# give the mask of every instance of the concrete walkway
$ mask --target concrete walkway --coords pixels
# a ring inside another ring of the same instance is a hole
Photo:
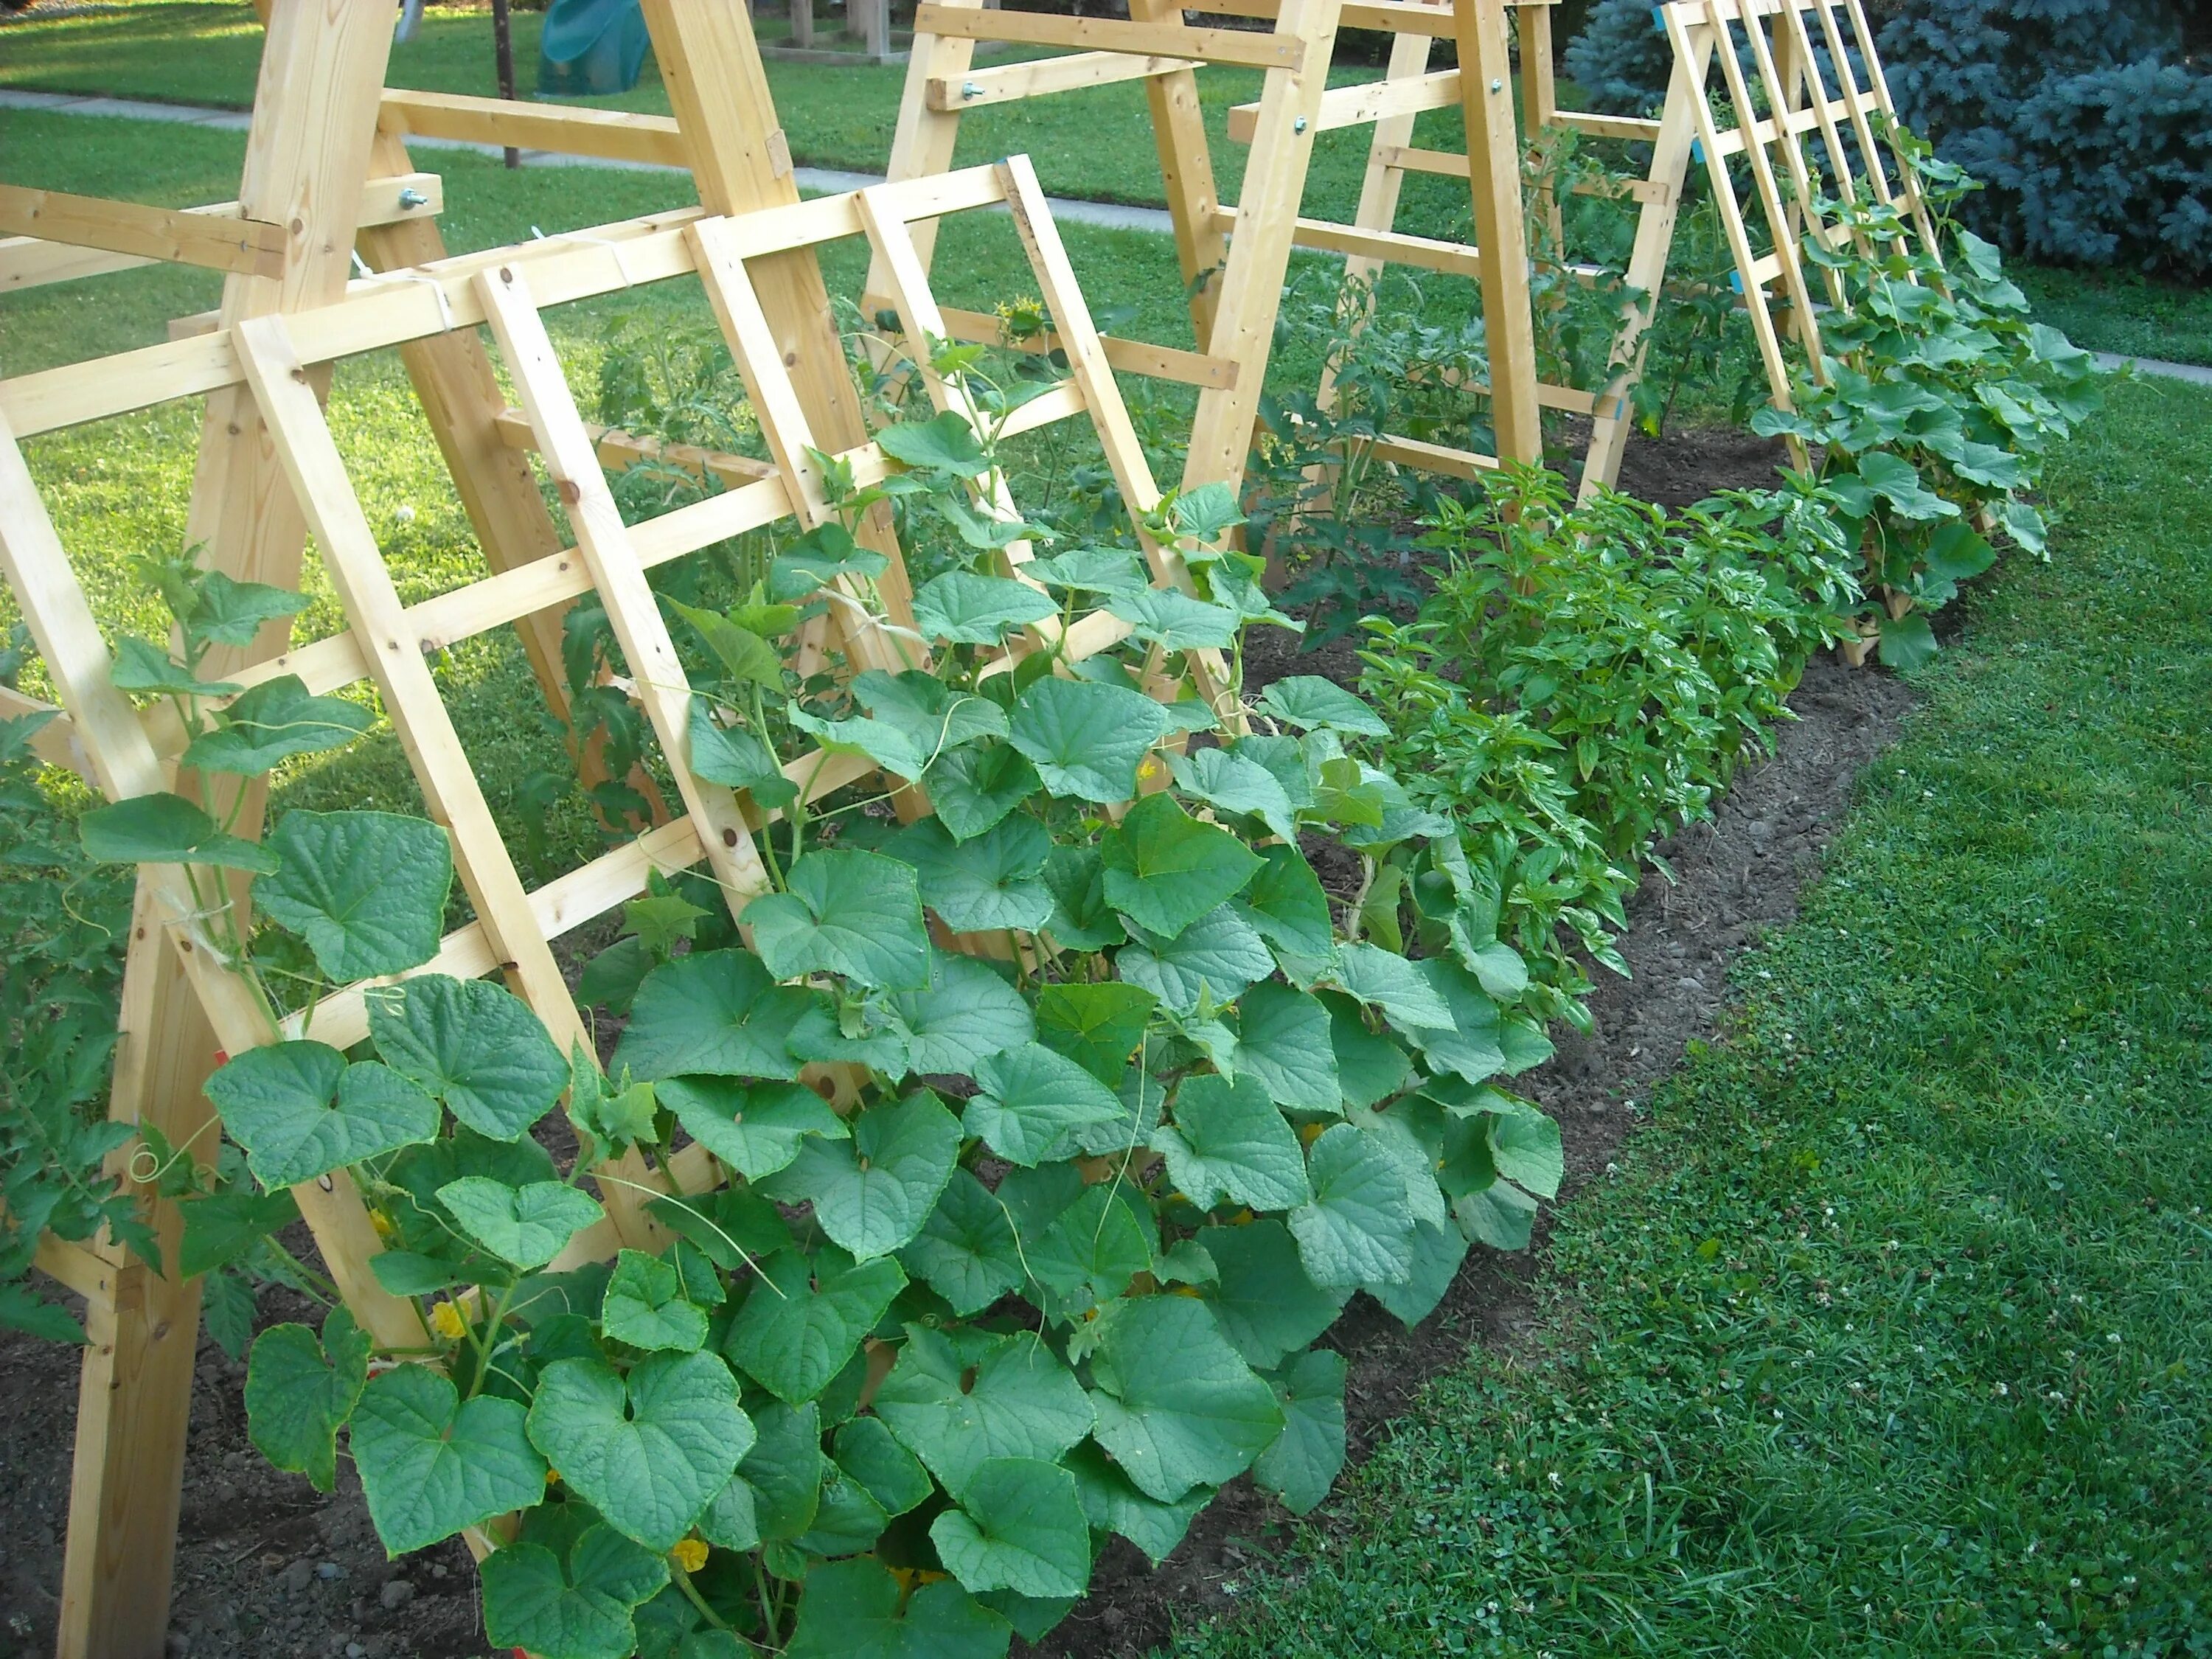
[[[0,108],[154,121],[241,131],[246,130],[251,118],[246,111],[6,88],[0,88]],[[1172,233],[1171,219],[1164,210],[1054,197],[1049,202],[1056,220],[1165,234]],[[2212,367],[2098,352],[2093,354],[2100,368],[2111,372],[2130,368],[2138,373],[2212,386]],[[882,182],[881,175],[799,166],[793,173],[800,189],[824,194],[851,191]],[[520,155],[524,166],[581,166],[635,171],[676,173],[684,169],[528,149]],[[465,150],[495,156],[503,154],[500,147],[466,141],[417,137],[409,140],[411,149]]]

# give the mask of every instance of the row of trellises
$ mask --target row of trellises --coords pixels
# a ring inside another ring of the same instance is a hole
[[[2212,64],[2206,60],[2208,15],[2183,0],[1895,0],[1869,6],[1900,118],[1984,185],[1960,210],[1965,222],[2009,252],[2039,260],[2139,268],[2187,279],[2212,274]],[[1639,114],[1662,99],[1672,57],[1644,0],[1599,0],[1563,61],[1594,108]]]

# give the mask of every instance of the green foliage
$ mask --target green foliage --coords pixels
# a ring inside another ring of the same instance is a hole
[[[1808,234],[1805,257],[1838,283],[1847,306],[1824,317],[1822,377],[1801,376],[1793,389],[1794,413],[1763,409],[1752,424],[1762,434],[1787,434],[1822,447],[1819,475],[1864,551],[1869,592],[1883,599],[1877,623],[1884,661],[1914,666],[1936,648],[1925,616],[1955,597],[1960,582],[1986,569],[1995,560],[1994,534],[2039,557],[2047,532],[2041,513],[2027,501],[2049,453],[2100,401],[2092,360],[2054,329],[2032,321],[2025,295],[2004,276],[1997,250],[1970,232],[1940,221],[1952,258],[1905,251],[1896,210],[1882,204],[1827,204],[1850,243],[1836,246]],[[1973,186],[1904,133],[1899,139],[1917,157],[1931,210],[1940,215]]]
[[[0,1048],[8,1057],[0,1072],[0,1325],[59,1340],[82,1340],[82,1328],[61,1306],[40,1298],[31,1287],[30,1267],[42,1230],[74,1242],[88,1239],[106,1226],[150,1258],[155,1242],[135,1220],[135,1202],[105,1170],[106,1158],[129,1138],[130,1131],[106,1122],[103,1111],[115,1031],[124,935],[131,902],[129,876],[91,863],[77,846],[62,808],[46,792],[29,742],[52,716],[33,714],[0,721]],[[0,656],[0,684],[11,683],[27,643],[21,628]]]
[[[1419,802],[1455,818],[1467,846],[1468,868],[1421,873],[1409,862],[1378,870],[1373,890],[1383,897],[1373,937],[1387,945],[1399,892],[1409,890],[1430,930],[1426,893],[1465,884],[1475,897],[1470,950],[1501,939],[1534,969],[1535,1001],[1548,1014],[1576,1018],[1587,983],[1571,951],[1620,969],[1610,939],[1626,926],[1621,903],[1657,839],[1705,813],[1745,751],[1759,752],[1812,651],[1840,635],[1858,591],[1825,492],[1798,478],[1777,491],[1732,492],[1677,515],[1609,491],[1572,507],[1554,474],[1509,467],[1478,507],[1447,510],[1429,538],[1452,560],[1414,626],[1374,622],[1363,683],[1392,728],[1378,750]],[[1358,957],[1350,988],[1364,999],[1389,995],[1389,963]]]
[[[1930,668],[1900,742],[1859,779],[1852,812],[1792,922],[1735,973],[1741,1012],[1642,1107],[1648,1116],[1556,1221],[1529,1324],[1449,1368],[1408,1404],[1317,1525],[1292,1530],[1158,1650],[1178,1659],[1415,1659],[1457,1640],[1480,1659],[2011,1654],[2185,1655],[2203,1648],[2212,1593],[2202,1424],[2212,1419],[2212,1249],[2201,1175],[2212,1154],[2204,1082],[2212,1062],[2212,815],[2204,811],[2212,661],[2212,391],[2150,381],[2122,385],[2051,463],[2046,488],[2065,517],[2052,562],[1994,572],[1956,648]]]
[[[794,788],[756,840],[773,888],[732,905],[708,883],[663,878],[624,911],[628,931],[583,982],[629,1014],[607,1078],[580,1048],[566,1062],[507,992],[418,971],[437,951],[452,876],[443,836],[416,819],[294,811],[252,845],[213,820],[179,840],[95,844],[185,860],[254,862],[252,951],[213,922],[222,953],[280,1006],[270,967],[299,963],[308,989],[372,975],[368,1042],[344,1054],[305,1034],[232,1057],[207,1089],[268,1200],[224,1176],[185,1206],[195,1250],[246,1249],[288,1185],[347,1170],[388,1241],[372,1269],[391,1293],[418,1299],[436,1346],[368,1379],[350,1325],[276,1328],[253,1346],[256,1437],[282,1464],[325,1479],[343,1431],[381,1538],[398,1553],[522,1510],[521,1531],[486,1564],[488,1628],[557,1659],[612,1653],[634,1638],[740,1651],[852,1641],[956,1659],[1043,1632],[1084,1589],[1105,1532],[1164,1553],[1213,1488],[1254,1467],[1302,1504],[1317,1499],[1343,1455],[1329,1362],[1304,1352],[1360,1287],[1419,1318],[1474,1229],[1450,1207],[1491,1188],[1549,1191],[1557,1176],[1500,1158],[1473,1172],[1457,1144],[1497,1145],[1531,1109],[1485,1086],[1548,1054],[1520,957],[1497,939],[1473,883],[1395,902],[1327,893],[1304,849],[1334,840],[1356,860],[1467,872],[1452,827],[1348,749],[1382,720],[1351,693],[1309,680],[1277,690],[1260,733],[1241,734],[1236,630],[1261,611],[1253,559],[1194,544],[1234,522],[1225,490],[1164,503],[1148,527],[1195,555],[1197,593],[1136,602],[1133,526],[1061,550],[1047,526],[1024,531],[1057,578],[1043,592],[1008,577],[996,533],[970,533],[966,479],[1000,466],[996,429],[936,416],[884,428],[898,471],[866,489],[825,469],[839,513],[719,610],[683,601],[688,668],[715,732],[758,746],[753,793],[814,734],[958,803],[894,830],[860,789],[810,803]],[[830,580],[865,602],[877,573],[848,532],[884,500],[914,522],[939,508],[963,551],[934,580],[929,666],[802,684],[780,665]],[[720,1188],[652,1200],[668,1236],[582,1261],[597,1158],[630,1146],[665,1165],[684,1136],[717,1162]],[[1038,386],[997,386],[966,346],[935,353],[1000,418]],[[559,1168],[532,1133],[564,1092],[581,1156]],[[1170,684],[1227,672],[1211,696],[1165,705],[1137,689],[1147,663]],[[204,732],[239,726],[163,673],[161,690]],[[948,954],[932,927],[1003,940],[998,958]],[[1079,662],[1065,641],[1105,625],[1120,641]],[[1018,631],[1035,647],[1007,672],[999,650]],[[258,765],[270,745],[231,744],[216,757]],[[1376,932],[1439,952],[1413,965]],[[918,1590],[888,1574],[949,1573]]]

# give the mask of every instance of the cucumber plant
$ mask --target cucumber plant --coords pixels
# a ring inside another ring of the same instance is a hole
[[[1322,679],[1291,678],[1241,701],[1242,630],[1278,621],[1245,556],[1210,550],[1234,515],[1224,489],[1171,500],[1149,527],[1193,560],[1197,594],[1153,586],[1133,538],[1060,546],[1030,526],[1038,557],[1006,574],[1007,528],[976,514],[969,488],[994,468],[994,434],[945,414],[882,429],[894,476],[865,489],[824,457],[840,518],[786,545],[741,604],[678,610],[694,689],[690,766],[781,815],[757,831],[771,889],[732,904],[696,873],[654,882],[584,994],[623,1019],[609,1059],[560,1051],[532,1011],[500,986],[431,973],[453,872],[443,831],[393,813],[291,811],[258,843],[179,796],[125,800],[82,820],[90,854],[251,877],[250,927],[207,906],[204,942],[282,1010],[368,978],[368,1040],[343,1053],[305,1030],[229,1059],[206,1085],[249,1176],[185,1200],[187,1253],[205,1266],[258,1247],[295,1184],[348,1170],[387,1243],[371,1271],[424,1311],[428,1347],[380,1352],[307,1263],[289,1271],[329,1312],[255,1339],[246,1391],[251,1434],[270,1460],[328,1490],[349,1455],[380,1538],[395,1554],[480,1528],[487,1638],[550,1659],[882,1653],[996,1656],[1063,1617],[1110,1535],[1164,1557],[1220,1486],[1247,1474],[1302,1512],[1321,1499],[1344,1457],[1343,1358],[1315,1345],[1359,1291],[1410,1323],[1431,1311],[1473,1242],[1515,1249],[1563,1175],[1557,1127],[1499,1083],[1550,1054],[1528,978],[1450,824],[1346,746],[1382,729],[1371,707]],[[886,495],[959,531],[968,556],[917,590],[908,668],[799,683],[781,647],[828,603],[850,608],[885,568],[849,532]],[[186,764],[241,775],[356,737],[366,712],[280,679],[209,714],[194,663],[143,646],[128,686],[175,700],[195,734]],[[658,1231],[593,1260],[615,1157],[635,1152],[655,1174],[647,1210]],[[783,768],[812,745],[863,755],[902,787],[807,800]],[[1331,894],[1315,865],[1401,874],[1388,926],[1375,894]],[[1160,700],[1199,651],[1226,653],[1213,700]],[[678,1192],[667,1172],[705,1157],[718,1178]],[[1103,630],[1126,638],[1079,661],[1066,641]],[[936,370],[969,374],[969,348],[945,348]],[[219,579],[184,574],[186,608]]]
[[[1922,663],[1937,648],[1928,615],[1956,596],[1960,584],[1995,563],[1995,536],[2039,558],[2045,554],[2046,524],[2026,495],[2035,489],[2045,454],[2100,402],[2093,358],[2056,329],[2033,320],[2025,295],[2004,276],[1999,250],[1952,220],[1948,210],[1978,185],[1903,129],[1895,134],[1911,159],[1949,260],[1924,246],[1893,204],[1823,202],[1822,213],[1841,234],[1805,237],[1805,258],[1838,277],[1846,303],[1821,318],[1825,374],[1818,380],[1801,369],[1792,390],[1794,411],[1761,409],[1751,423],[1761,435],[1792,435],[1820,448],[1818,472],[1864,550],[1870,629],[1878,629],[1881,659],[1895,667]]]

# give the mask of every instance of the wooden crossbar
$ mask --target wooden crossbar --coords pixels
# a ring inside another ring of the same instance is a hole
[[[971,70],[959,76],[932,76],[926,83],[927,106],[936,111],[966,111],[1058,92],[1149,78],[1182,69],[1188,59],[1176,56],[1158,55],[1140,56],[1118,51],[1097,51]]]
[[[925,2],[917,8],[915,26],[916,34],[950,35],[973,40],[1091,49],[1132,55],[1263,69],[1297,67],[1303,52],[1299,43],[1276,34],[1216,27],[952,7]]]
[[[98,276],[164,262],[162,255],[122,252],[40,239],[37,234],[0,239],[0,292],[14,292],[56,283]],[[442,179],[435,173],[415,173],[369,181],[363,187],[358,221],[364,228],[437,215],[442,209]],[[240,204],[234,201],[178,210],[186,216],[234,221],[241,219]]]
[[[379,125],[392,135],[511,147],[652,166],[690,167],[690,153],[674,119],[631,112],[557,106],[476,96],[392,88],[386,90],[380,106]]]
[[[289,235],[283,225],[240,216],[167,209],[0,184],[0,234],[156,261],[185,264],[222,271],[272,277],[282,271]]]

